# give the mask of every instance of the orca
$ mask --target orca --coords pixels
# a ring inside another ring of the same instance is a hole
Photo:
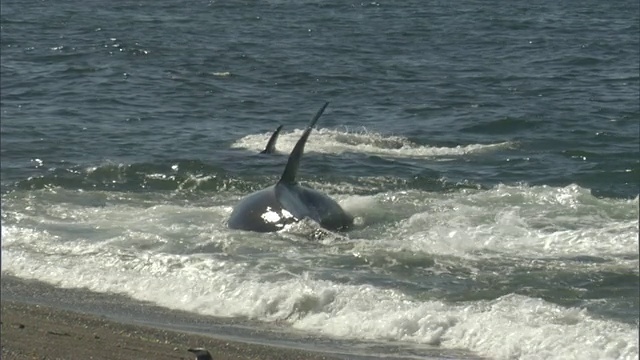
[[[328,105],[327,101],[316,114],[307,127],[291,152],[287,163],[279,181],[274,185],[250,194],[242,199],[233,209],[227,223],[228,227],[232,229],[260,232],[273,232],[281,230],[287,225],[295,223],[304,219],[311,219],[327,230],[340,231],[348,230],[353,224],[353,217],[342,209],[339,204],[325,194],[305,186],[300,185],[296,179],[300,161],[303,154],[305,145],[313,127]]]
[[[275,146],[280,132],[283,126],[284,125],[280,125],[274,132],[270,138],[264,150],[259,153],[262,154],[272,154],[276,152]]]

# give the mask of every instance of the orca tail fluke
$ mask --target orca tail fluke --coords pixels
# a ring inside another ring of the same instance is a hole
[[[297,180],[295,180],[302,155],[303,154],[305,145],[312,129],[328,105],[330,103],[326,102],[318,111],[307,127],[291,152],[284,171],[279,182],[289,184],[295,184]]]
[[[283,125],[280,125],[274,132],[270,138],[264,150],[259,153],[263,154],[270,154],[275,153],[275,148],[278,137]]]

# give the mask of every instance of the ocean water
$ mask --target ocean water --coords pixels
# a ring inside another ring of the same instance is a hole
[[[640,13],[638,1],[600,2],[426,1],[360,2],[338,1],[172,1],[106,2],[2,0],[1,7],[1,138],[2,274],[45,282],[61,288],[83,289],[201,315],[240,318],[281,325],[287,331],[374,345],[357,350],[371,353],[400,345],[414,358],[425,347],[448,353],[499,359],[637,359],[640,308],[638,231],[640,171]],[[298,177],[302,183],[328,193],[357,218],[357,228],[347,233],[319,232],[315,224],[305,221],[280,233],[262,234],[228,230],[225,222],[237,200],[278,180],[289,153],[310,118],[325,100],[331,103],[309,139]],[[274,156],[258,156],[277,125],[285,125]]]

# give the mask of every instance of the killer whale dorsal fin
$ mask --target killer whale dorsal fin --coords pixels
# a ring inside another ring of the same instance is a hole
[[[311,132],[311,131],[329,103],[327,101],[318,111],[307,127],[291,152],[284,171],[278,183],[292,184],[296,183],[296,177],[300,161],[303,153],[306,142]]]
[[[262,154],[271,154],[275,152],[275,146],[280,132],[283,126],[284,125],[280,125],[274,132],[270,138],[267,144],[265,149],[260,153]]]

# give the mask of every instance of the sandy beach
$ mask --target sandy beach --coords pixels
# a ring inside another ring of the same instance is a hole
[[[284,324],[259,322],[244,318],[228,318],[202,315],[169,309],[145,302],[137,301],[121,295],[93,292],[86,289],[61,288],[35,280],[25,280],[4,273],[0,278],[1,298],[0,334],[3,359],[123,359],[195,359],[189,348],[203,347],[209,350],[214,360],[235,359],[356,359],[360,360],[383,359],[478,359],[470,353],[433,347],[413,348],[399,344],[387,345],[335,339],[293,330]]]
[[[1,339],[3,359],[155,359],[190,359],[195,358],[186,350],[191,347],[206,347],[215,359],[338,359],[335,357],[300,350],[237,342],[232,342],[194,334],[156,329],[151,327],[130,325],[107,320],[101,317],[67,311],[45,306],[3,300],[1,306]]]
[[[177,322],[197,324],[200,320],[187,314],[161,313],[162,309],[137,303],[135,313],[129,308],[119,306],[118,311],[131,314],[125,321],[116,320],[111,316],[97,315],[82,304],[91,304],[89,308],[114,311],[113,303],[122,302],[117,296],[108,296],[75,289],[61,289],[36,281],[26,281],[2,274],[1,335],[2,359],[84,359],[120,359],[124,360],[131,359],[192,359],[196,357],[186,350],[195,347],[203,347],[209,350],[215,360],[232,359],[344,359],[345,356],[272,345],[225,339],[223,335],[198,334],[191,331],[169,330],[137,323],[137,311],[143,312],[145,317],[162,317],[172,319],[174,315]],[[207,317],[200,325],[213,328],[217,325],[224,330],[232,321],[227,319]]]

